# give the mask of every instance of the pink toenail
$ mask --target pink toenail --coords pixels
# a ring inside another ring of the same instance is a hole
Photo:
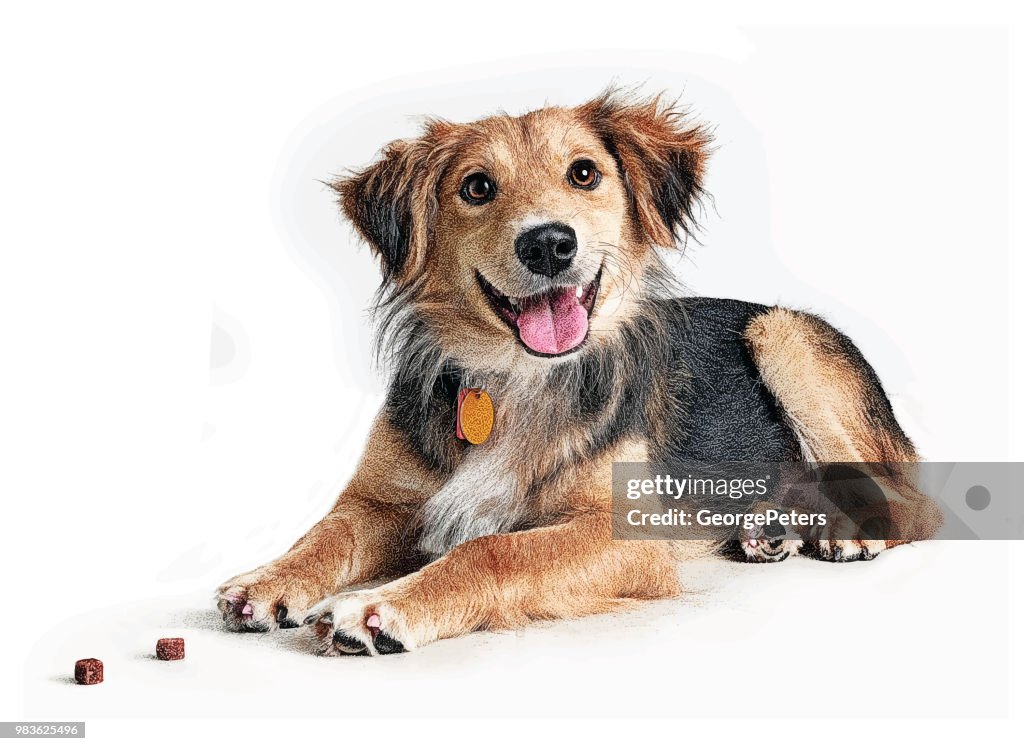
[[[374,613],[369,616],[366,621],[366,626],[372,629],[374,628],[379,629],[381,626],[381,620],[378,614]]]
[[[252,617],[253,613],[253,608],[250,602],[246,602],[241,611],[241,614],[246,617]]]

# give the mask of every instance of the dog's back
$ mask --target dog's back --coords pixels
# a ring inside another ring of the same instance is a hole
[[[764,385],[744,338],[744,332],[751,321],[769,309],[763,305],[727,299],[694,297],[657,303],[663,311],[679,367],[685,370],[686,378],[677,389],[681,412],[674,421],[670,444],[666,448],[666,458],[688,461],[791,461],[799,458],[799,442],[779,409],[776,400]]]

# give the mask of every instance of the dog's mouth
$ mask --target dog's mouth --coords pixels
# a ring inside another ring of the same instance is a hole
[[[593,281],[586,285],[554,287],[540,294],[525,298],[511,298],[489,283],[477,270],[476,275],[480,287],[494,312],[517,333],[519,340],[531,354],[546,357],[554,357],[568,354],[579,348],[586,339],[589,329],[589,319],[595,305],[603,269],[602,265]]]

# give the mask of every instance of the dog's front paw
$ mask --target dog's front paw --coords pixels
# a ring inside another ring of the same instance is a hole
[[[385,601],[378,590],[366,590],[341,594],[325,599],[313,607],[305,617],[304,623],[312,628],[316,651],[324,656],[343,655],[384,655],[405,652],[418,646],[403,618],[395,607]]]
[[[310,605],[322,596],[322,592],[314,592],[309,581],[291,573],[277,571],[272,564],[232,578],[219,587],[216,595],[218,608],[228,629],[234,631],[266,632],[279,628],[296,628]]]

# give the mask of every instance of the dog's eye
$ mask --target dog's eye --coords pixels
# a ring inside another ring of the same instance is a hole
[[[570,166],[567,177],[571,185],[575,187],[588,190],[592,190],[597,186],[600,181],[601,177],[596,165],[592,160],[586,159],[576,161]]]
[[[484,173],[474,173],[466,178],[463,182],[460,193],[461,197],[468,203],[475,205],[481,205],[492,200],[496,193],[496,187],[494,182],[489,176]]]

